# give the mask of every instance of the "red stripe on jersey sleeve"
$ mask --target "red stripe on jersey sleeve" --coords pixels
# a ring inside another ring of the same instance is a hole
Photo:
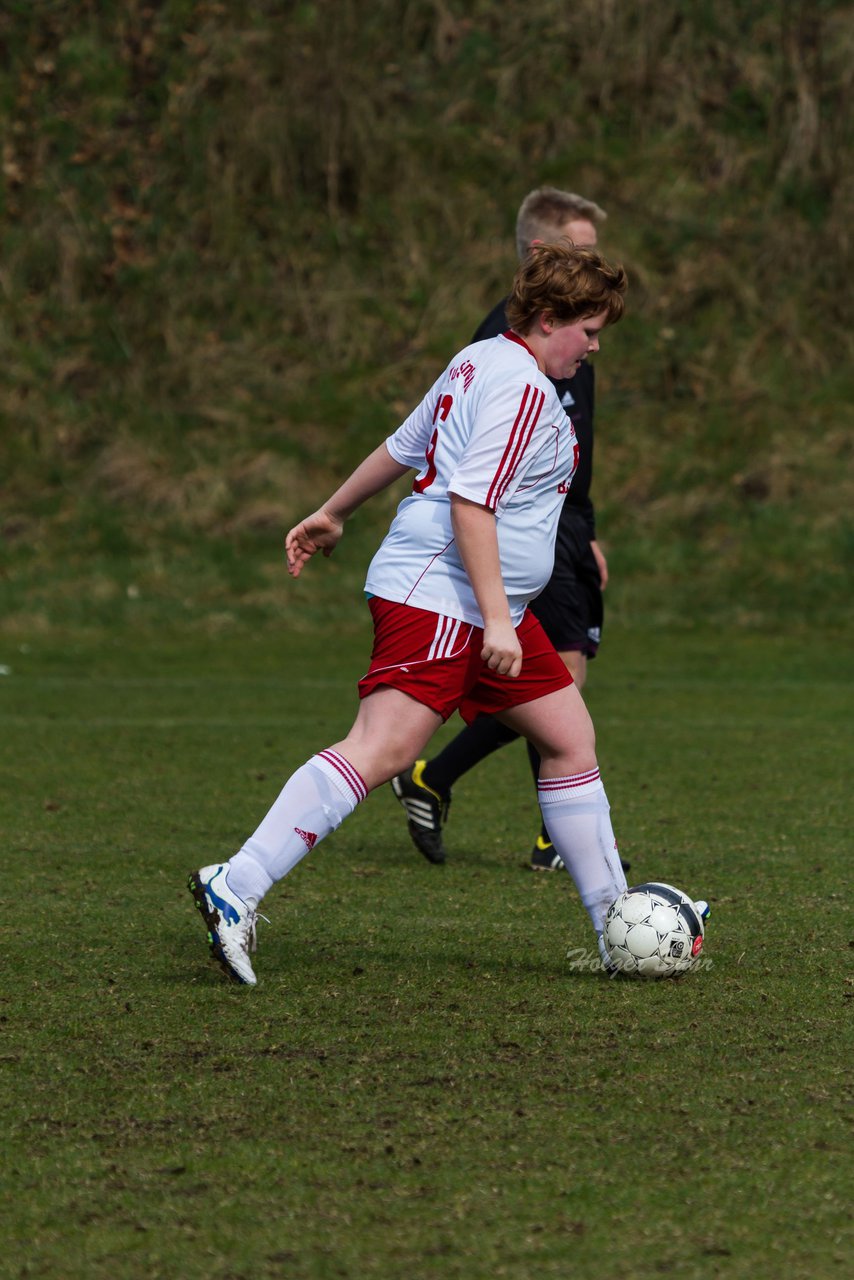
[[[518,412],[503,455],[488,492],[485,505],[494,511],[514,476],[520,460],[529,444],[545,400],[545,393],[526,384]]]

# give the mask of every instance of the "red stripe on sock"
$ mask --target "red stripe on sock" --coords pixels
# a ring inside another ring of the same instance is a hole
[[[598,781],[600,777],[600,770],[596,769],[582,774],[565,777],[539,780],[538,785],[538,790],[546,792],[583,786]]]
[[[335,752],[328,750],[318,752],[318,756],[334,769],[342,776],[356,796],[359,802],[367,797],[367,787],[357,770],[342,756]]]

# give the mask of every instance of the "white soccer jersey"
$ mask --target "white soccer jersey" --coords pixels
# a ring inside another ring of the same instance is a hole
[[[457,355],[421,403],[385,443],[394,460],[419,469],[411,495],[404,499],[367,573],[366,591],[393,602],[410,604],[482,627],[482,617],[455,543],[451,520],[451,493],[483,505],[495,512],[502,574],[514,625],[518,625],[527,603],[541,592],[552,572],[557,520],[577,463],[578,451],[574,430],[550,382],[523,341],[511,334],[469,345]]]

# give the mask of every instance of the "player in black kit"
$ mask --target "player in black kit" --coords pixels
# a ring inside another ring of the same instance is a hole
[[[589,494],[592,474],[594,391],[594,369],[586,360],[572,379],[554,382],[559,397],[574,426],[580,448],[579,463],[563,508],[557,536],[553,574],[545,590],[530,606],[563,659],[579,689],[585,684],[587,659],[594,657],[600,642],[603,617],[602,593],[607,581],[607,563],[596,540],[594,509]],[[411,769],[394,778],[391,785],[407,814],[409,832],[417,848],[434,864],[446,861],[442,830],[447,818],[453,783],[493,751],[519,737],[492,716],[481,715],[454,738],[432,761],[417,760]],[[546,187],[529,192],[518,211],[515,242],[520,262],[534,244],[567,238],[580,245],[596,246],[597,228],[606,215],[598,205],[575,194]],[[549,871],[561,866],[544,823],[531,852],[531,868]],[[474,334],[473,341],[494,337],[507,329],[503,299],[487,316]],[[528,743],[529,758],[536,787],[540,762],[536,750]]]

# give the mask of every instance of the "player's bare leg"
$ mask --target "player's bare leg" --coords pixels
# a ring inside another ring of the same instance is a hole
[[[412,764],[442,723],[441,716],[402,691],[388,686],[381,686],[361,701],[356,718],[347,736],[331,748],[346,758],[359,772],[369,791],[386,782]]]
[[[574,881],[597,934],[601,935],[605,913],[613,900],[627,887],[610,821],[608,801],[600,779],[595,750],[595,733],[588,711],[575,684],[515,708],[499,717],[533,743],[541,757],[538,797],[545,822],[558,855]]]
[[[557,777],[596,769],[596,750],[594,725],[577,686],[574,684],[499,714],[499,719],[533,743],[541,757],[540,777]]]
[[[578,650],[560,650],[559,655],[570,673],[577,688],[581,690],[586,683],[588,662],[586,654]]]

